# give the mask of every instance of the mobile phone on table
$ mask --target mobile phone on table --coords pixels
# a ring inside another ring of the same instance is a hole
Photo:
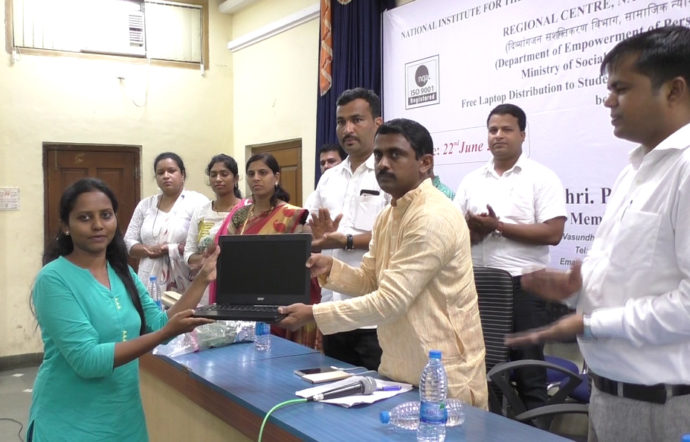
[[[295,374],[312,383],[330,382],[346,378],[351,376],[351,374],[344,371],[336,369],[332,367],[312,367],[303,369],[295,370]]]

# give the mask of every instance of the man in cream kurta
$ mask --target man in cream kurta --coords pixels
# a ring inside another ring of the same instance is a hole
[[[378,325],[378,338],[383,351],[379,372],[392,379],[417,385],[430,349],[441,349],[449,383],[449,395],[480,407],[487,408],[487,390],[484,359],[485,352],[472,269],[469,232],[464,219],[446,196],[434,188],[426,173],[432,162],[433,143],[427,130],[416,122],[400,119],[383,124],[377,132],[375,149],[376,173],[381,188],[393,197],[391,205],[382,211],[375,223],[369,248],[359,268],[351,267],[329,256],[315,255],[306,264],[325,287],[359,296],[350,299],[311,306],[297,304],[283,308],[282,312],[289,315],[280,324],[292,328],[313,320],[325,335],[369,325]]]

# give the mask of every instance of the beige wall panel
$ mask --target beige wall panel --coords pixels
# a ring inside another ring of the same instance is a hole
[[[151,163],[157,154],[166,150],[176,151],[185,161],[189,178],[186,187],[211,195],[202,170],[212,155],[223,150],[232,154],[233,130],[232,55],[225,47],[231,36],[231,17],[218,12],[216,2],[210,1],[210,67],[202,77],[200,70],[63,56],[39,56],[21,55],[15,63],[4,49],[0,53],[0,186],[20,187],[21,210],[0,212],[0,305],[0,357],[42,352],[40,334],[29,308],[30,291],[34,277],[39,269],[42,252],[44,215],[42,145],[43,141],[86,143],[131,144],[142,145],[142,197],[157,192]],[[5,48],[5,31],[0,34],[0,47]],[[5,9],[3,3],[0,14],[4,23]]]

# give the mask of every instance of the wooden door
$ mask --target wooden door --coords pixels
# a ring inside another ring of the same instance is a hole
[[[44,171],[44,207],[45,211],[44,236],[46,242],[54,240],[60,226],[59,213],[59,203],[62,193],[66,187],[83,177],[94,177],[103,180],[113,191],[118,199],[119,207],[117,216],[119,228],[124,235],[134,210],[140,199],[140,179],[139,166],[141,146],[105,145],[54,143],[43,143]]]
[[[302,192],[301,143],[301,139],[284,141],[249,146],[251,154],[262,153],[271,153],[276,159],[281,168],[281,174],[280,181],[281,185],[290,195],[290,204],[302,207]]]

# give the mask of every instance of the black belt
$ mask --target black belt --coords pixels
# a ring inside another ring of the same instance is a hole
[[[635,400],[660,404],[664,404],[672,397],[690,394],[690,385],[679,385],[659,384],[647,386],[616,381],[603,377],[597,375],[590,371],[589,376],[592,380],[595,386],[601,391],[612,395]]]

